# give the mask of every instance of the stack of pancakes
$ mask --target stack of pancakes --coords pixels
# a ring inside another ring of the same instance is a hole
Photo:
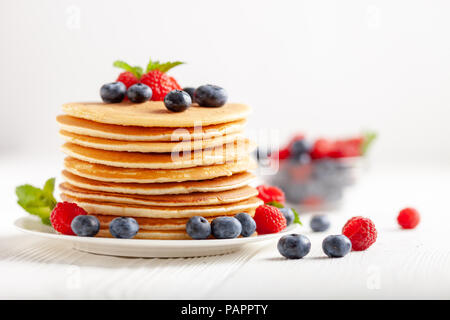
[[[167,110],[162,102],[149,101],[141,104],[126,102],[116,104],[94,103],[70,103],[63,106],[65,114],[57,117],[61,129],[60,134],[66,141],[61,150],[69,156],[65,159],[63,175],[65,182],[60,185],[62,200],[74,202],[99,219],[101,226],[98,236],[111,237],[108,226],[110,221],[119,216],[134,217],[141,227],[135,238],[152,239],[189,239],[184,227],[190,217],[199,215],[211,220],[219,216],[235,215],[240,212],[248,212],[251,216],[262,201],[257,198],[257,190],[248,185],[254,177],[249,171],[256,166],[249,154],[254,148],[253,144],[243,136],[245,120],[250,111],[247,106],[240,104],[227,104],[219,108],[205,108],[194,105],[184,112],[174,113]]]

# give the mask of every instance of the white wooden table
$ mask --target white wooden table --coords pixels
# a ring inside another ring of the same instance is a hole
[[[321,241],[326,234],[312,234],[308,226],[309,216],[303,216],[304,228],[298,229],[312,240],[312,252],[302,260],[284,260],[278,253],[275,242],[264,243],[230,255],[184,259],[143,259],[110,257],[78,252],[59,243],[25,235],[11,227],[14,220],[25,213],[15,204],[14,186],[23,183],[41,184],[49,177],[57,175],[61,168],[62,158],[45,158],[35,154],[31,162],[29,156],[3,155],[0,159],[0,191],[2,208],[0,230],[0,298],[33,298],[52,299],[56,298],[157,299],[241,299],[368,298],[450,298],[450,167],[374,167],[360,182],[357,187],[349,191],[345,205],[339,212],[331,213],[332,227],[327,233],[338,233],[347,219],[355,215],[364,215],[373,219],[379,232],[379,239],[367,252],[354,252],[341,259],[330,259],[325,257],[321,250]],[[415,206],[422,214],[422,222],[416,230],[403,231],[398,228],[395,220],[398,210],[407,205]]]

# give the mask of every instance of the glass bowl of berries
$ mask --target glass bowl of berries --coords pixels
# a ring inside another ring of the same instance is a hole
[[[314,140],[307,139],[301,134],[295,135],[286,146],[277,151],[271,152],[265,159],[259,155],[259,161],[267,161],[276,173],[264,177],[267,183],[278,187],[284,191],[287,203],[304,211],[327,210],[338,207],[342,201],[345,189],[355,184],[358,178],[365,167],[365,156],[369,147],[376,137],[375,133],[369,132],[351,138],[330,140],[322,138]]]

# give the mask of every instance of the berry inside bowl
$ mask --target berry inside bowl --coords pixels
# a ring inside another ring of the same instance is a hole
[[[345,190],[356,183],[365,167],[366,159],[365,155],[369,145],[375,139],[375,134],[371,133],[352,138],[336,140],[318,139],[312,142],[307,141],[302,135],[297,135],[283,148],[276,152],[272,152],[268,158],[272,166],[278,168],[275,174],[264,177],[268,184],[278,187],[284,191],[287,203],[303,211],[327,210],[336,208],[341,204]]]

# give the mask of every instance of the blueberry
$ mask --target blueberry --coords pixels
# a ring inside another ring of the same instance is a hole
[[[111,234],[112,235],[116,238],[122,238],[126,239],[133,238],[137,233],[139,229],[139,226],[136,220],[132,218],[128,217],[119,217],[112,220],[109,225],[109,229]]]
[[[183,88],[183,91],[187,92],[191,98],[192,102],[194,102],[194,94],[195,88],[191,87],[187,87]]]
[[[298,234],[290,234],[282,237],[278,242],[277,247],[281,255],[289,259],[298,259],[302,258],[307,255],[310,251],[311,247],[311,243],[309,239],[305,236]]]
[[[327,230],[330,226],[330,222],[327,216],[321,215],[317,215],[311,218],[310,225],[311,229],[315,232],[322,232]]]
[[[234,217],[240,222],[242,227],[241,236],[245,237],[249,237],[250,236],[255,232],[256,228],[256,224],[253,218],[247,213],[242,212],[244,213],[239,213]]]
[[[127,91],[127,95],[130,101],[134,103],[141,103],[147,101],[151,99],[153,93],[151,88],[150,87],[146,85],[141,83],[137,83],[129,87]]]
[[[226,103],[228,96],[225,90],[218,86],[207,84],[209,85],[204,85],[197,88],[194,93],[194,101],[203,107],[221,107]]]
[[[78,216],[77,216],[72,220],[71,225],[72,230],[76,235],[84,237],[91,237],[95,236],[98,232],[100,228],[100,223],[98,219],[94,216],[88,215],[80,215]]]
[[[323,240],[322,247],[325,254],[330,257],[342,257],[349,253],[351,250],[352,245],[350,240],[349,239],[349,238],[344,235],[329,235]]]
[[[218,239],[229,239],[238,237],[241,233],[242,229],[242,225],[236,218],[232,217],[218,217],[213,220],[211,224],[211,228],[213,236]]]
[[[311,144],[309,143],[304,139],[301,139],[296,141],[292,144],[290,157],[296,159],[301,157],[302,155],[309,154],[309,152],[311,148]]]
[[[100,92],[100,93],[102,100],[106,103],[118,103],[122,101],[125,97],[126,93],[126,86],[121,82],[114,82],[112,83],[105,84],[101,87]]]
[[[280,210],[283,214],[285,217],[287,222],[287,226],[288,226],[293,223],[295,216],[293,210],[290,208],[284,207],[286,208],[280,208]]]
[[[211,233],[211,226],[207,219],[203,217],[199,216],[192,216],[188,221],[186,225],[186,231],[191,238],[196,239],[205,239],[209,237]]]
[[[190,107],[192,103],[191,97],[190,96],[187,92],[180,90],[172,90],[166,95],[164,99],[164,103],[167,109],[173,112],[180,112],[184,111]]]

